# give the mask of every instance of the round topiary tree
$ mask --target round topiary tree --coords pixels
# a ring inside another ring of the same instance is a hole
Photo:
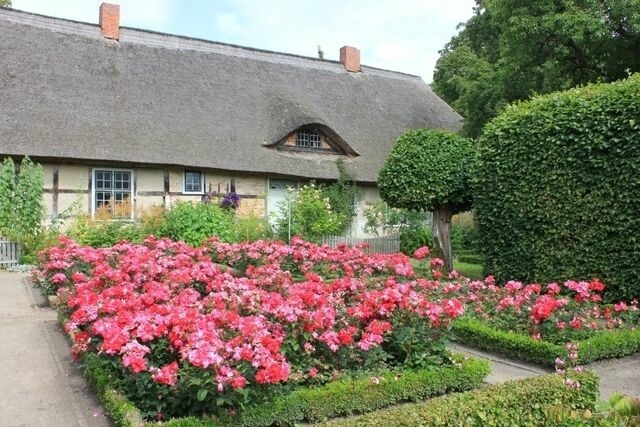
[[[422,129],[409,131],[399,138],[379,174],[378,185],[381,196],[390,206],[404,209],[433,211],[433,229],[434,239],[441,252],[448,270],[452,270],[452,258],[450,238],[451,217],[456,213],[462,212],[470,209],[472,205],[471,179],[474,175],[476,162],[476,154],[473,141],[448,131]]]
[[[599,277],[607,286],[607,299],[629,299],[640,296],[640,240],[637,236],[640,229],[640,73],[624,81],[607,84],[592,85],[538,97],[526,102],[511,106],[487,125],[479,144],[481,174],[478,179],[476,198],[476,219],[481,236],[481,244],[486,260],[485,268],[500,280],[516,279],[541,282]]]

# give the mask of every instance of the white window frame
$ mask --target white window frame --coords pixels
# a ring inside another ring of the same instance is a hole
[[[134,207],[135,195],[135,171],[132,169],[128,169],[108,167],[96,167],[92,168],[91,177],[92,181],[91,196],[91,214],[92,218],[95,217],[96,211],[96,194],[97,190],[96,179],[96,171],[122,172],[129,172],[131,177],[130,190],[131,211],[130,218],[131,220],[135,219],[135,211]],[[115,220],[121,220],[126,218],[124,217],[120,218],[112,218]]]
[[[316,149],[321,149],[322,147],[323,137],[322,133],[315,129],[298,129],[296,132],[296,148],[309,149],[313,150]],[[306,143],[300,143],[301,140],[306,140]],[[303,138],[303,134],[307,134],[306,137]]]
[[[205,175],[202,170],[194,169],[184,169],[182,183],[183,183],[182,190],[183,194],[194,195],[203,195],[205,192]],[[198,172],[200,175],[200,181],[201,191],[187,191],[186,186],[186,180],[187,172]]]

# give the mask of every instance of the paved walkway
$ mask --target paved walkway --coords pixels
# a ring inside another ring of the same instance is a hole
[[[109,427],[113,425],[106,416],[85,382],[79,367],[73,363],[70,357],[68,340],[59,325],[54,311],[47,307],[39,291],[33,288],[24,274],[0,272],[0,368],[0,426],[57,427]],[[605,400],[615,391],[634,396],[640,396],[640,352],[622,359],[600,362],[587,367],[599,373],[601,380],[601,395]],[[452,349],[472,356],[491,360],[492,370],[486,381],[491,384],[538,375],[551,372],[537,366],[509,360],[496,355],[455,344]]]
[[[54,311],[46,307],[40,293],[29,285],[24,274],[0,272],[0,366],[2,370],[0,377],[0,426],[57,427],[101,427],[112,426],[82,377],[81,369],[71,362],[68,341],[60,327]]]
[[[618,359],[609,360],[586,365],[585,368],[595,371],[600,378],[600,399],[607,400],[615,392],[631,396],[640,396],[640,353],[635,353],[634,355]],[[490,360],[492,369],[486,380],[490,385],[513,379],[519,379],[554,372],[535,365],[510,360],[497,355],[457,344],[450,347],[454,351],[478,358]]]

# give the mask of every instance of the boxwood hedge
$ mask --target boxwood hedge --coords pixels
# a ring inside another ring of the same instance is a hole
[[[421,426],[481,426],[485,427],[496,426],[564,426],[569,425],[564,421],[557,422],[549,415],[549,411],[560,406],[572,410],[593,410],[599,394],[598,376],[588,371],[579,374],[575,373],[571,374],[572,379],[579,381],[581,386],[577,389],[570,389],[564,385],[562,377],[556,374],[535,377],[522,380],[511,381],[472,392],[450,395],[415,404],[410,404],[374,412],[357,417],[333,420],[322,425],[329,426],[354,427]]]
[[[487,125],[479,144],[481,166],[476,189],[476,217],[486,261],[485,268],[500,280],[518,279],[530,282],[547,282],[556,280],[601,278],[608,287],[607,299],[629,299],[640,296],[640,141],[640,75],[636,74],[625,80],[608,84],[591,85],[538,97],[511,106]]]
[[[488,351],[498,353],[512,359],[522,360],[549,367],[554,367],[556,357],[566,357],[566,351],[564,346],[541,340],[535,340],[529,336],[509,331],[505,331],[493,328],[480,320],[469,318],[455,320],[453,327],[453,331],[460,343]],[[590,338],[579,341],[578,364],[588,364],[597,361],[626,356],[640,351],[640,329],[617,329],[619,330],[604,331]]]
[[[417,371],[408,370],[396,373],[390,372],[379,377],[377,384],[371,381],[371,377],[341,379],[321,386],[298,389],[287,395],[276,396],[272,401],[259,405],[247,407],[227,419],[185,417],[158,423],[143,420],[140,411],[125,397],[112,387],[114,374],[110,365],[98,356],[92,353],[84,355],[85,374],[105,408],[105,412],[110,415],[116,425],[126,427],[150,427],[154,426],[177,427],[215,427],[232,426],[236,427],[283,426],[291,426],[301,422],[312,422],[325,420],[333,417],[364,413],[399,403],[420,401],[447,393],[469,390],[480,386],[490,370],[488,361],[471,359],[461,361],[460,366],[433,367]]]

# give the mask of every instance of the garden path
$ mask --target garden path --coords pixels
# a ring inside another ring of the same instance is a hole
[[[38,290],[33,289],[25,274],[0,272],[0,365],[3,369],[0,375],[0,426],[93,427],[106,427],[112,425],[83,379],[81,369],[71,361],[68,341],[57,320],[55,311],[47,307]]]
[[[599,362],[584,366],[585,368],[595,371],[600,378],[600,394],[602,399],[607,400],[615,392],[631,396],[640,396],[640,352],[627,357]],[[515,361],[490,353],[457,344],[450,345],[451,350],[473,357],[486,359],[491,362],[492,370],[485,382],[491,384],[501,383],[508,380],[517,379],[553,372],[535,365]]]

